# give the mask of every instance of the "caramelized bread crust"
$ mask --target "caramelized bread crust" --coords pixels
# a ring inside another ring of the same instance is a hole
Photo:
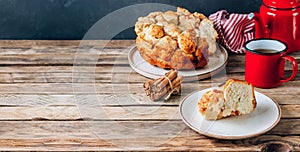
[[[202,97],[198,103],[199,110],[202,115],[205,115],[205,118],[211,120],[220,119],[224,116],[222,116],[222,111],[225,100],[223,95],[223,91],[221,90],[209,90],[211,91],[207,91]],[[214,105],[216,106],[211,106]],[[220,110],[221,108],[221,112]]]
[[[162,68],[181,69],[193,69],[202,67],[206,65],[208,61],[208,54],[214,54],[216,50],[216,40],[218,35],[213,26],[213,23],[204,15],[200,13],[191,13],[187,10],[179,7],[176,12],[171,11],[163,12],[151,12],[148,16],[139,18],[135,25],[135,31],[137,35],[136,41],[137,47],[142,57],[151,64]]]

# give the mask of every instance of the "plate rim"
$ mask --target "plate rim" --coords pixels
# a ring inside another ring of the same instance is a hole
[[[227,50],[221,44],[217,43],[217,44],[220,48],[220,50],[225,53],[223,53],[225,57],[224,58],[224,62],[218,67],[216,67],[216,69],[206,72],[202,74],[197,74],[189,76],[184,76],[184,81],[192,81],[199,80],[211,77],[217,74],[224,69],[225,69],[228,62],[229,56]],[[136,45],[135,45],[131,47],[128,53],[128,59],[130,67],[136,72],[143,76],[147,77],[148,78],[154,79],[163,76],[155,73],[150,73],[150,72],[138,69],[134,63],[132,57],[135,52],[138,51],[138,53],[139,53],[138,49]],[[158,68],[162,69],[163,68],[157,67]],[[143,60],[146,62],[148,61]],[[143,74],[146,73],[148,74]],[[151,66],[153,66],[152,64]]]
[[[279,104],[274,98],[270,97],[269,96],[257,91],[254,92],[259,93],[269,98],[275,104],[278,111],[278,115],[275,122],[267,128],[263,130],[263,131],[248,135],[236,136],[226,136],[213,134],[201,131],[189,123],[184,117],[182,113],[182,106],[186,99],[192,95],[198,92],[205,90],[213,89],[215,87],[211,87],[201,90],[197,90],[192,92],[182,99],[179,105],[179,113],[182,121],[189,127],[193,130],[203,135],[208,137],[212,137],[218,139],[232,140],[243,139],[254,137],[261,135],[269,131],[275,127],[279,122],[281,119],[282,115],[282,111]]]

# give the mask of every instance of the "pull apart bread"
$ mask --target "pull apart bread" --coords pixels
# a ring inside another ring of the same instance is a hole
[[[239,115],[246,114],[253,112],[256,107],[256,100],[254,94],[254,89],[252,85],[244,81],[233,79],[228,79],[222,89],[217,89],[206,92],[202,97],[198,103],[199,110],[201,114],[205,116],[205,119],[209,120],[213,120],[220,119],[226,117]]]
[[[168,68],[180,70],[181,69],[193,69],[203,67],[208,63],[208,55],[214,54],[216,51],[216,40],[218,36],[211,21],[204,15],[196,12],[192,14],[188,10],[178,7],[176,12],[171,11],[163,12],[151,12],[148,16],[139,18],[135,25],[135,31],[137,35],[136,42],[137,47],[142,57],[151,64],[163,68]]]

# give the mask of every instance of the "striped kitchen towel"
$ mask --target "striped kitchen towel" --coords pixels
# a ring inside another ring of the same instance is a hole
[[[248,19],[248,14],[233,14],[235,13],[229,14],[226,10],[222,10],[208,16],[210,17],[208,18],[213,21],[214,25],[215,28],[219,35],[219,43],[226,47],[229,50],[236,53],[244,53],[245,51],[244,47],[243,46],[245,42],[254,38],[254,20],[252,19]]]

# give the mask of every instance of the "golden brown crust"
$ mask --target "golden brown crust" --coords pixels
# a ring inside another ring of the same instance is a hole
[[[224,88],[226,88],[233,82],[244,84],[245,83],[250,84],[248,82],[241,80],[233,78],[229,78],[231,79],[228,79],[224,85]]]
[[[192,61],[194,60],[194,56],[190,54],[186,54],[182,51],[178,49],[177,49],[173,55],[171,59],[171,67],[175,69],[191,69],[195,67],[194,61],[193,63]]]
[[[224,101],[223,92],[222,90],[211,90],[204,93],[204,94],[198,103],[199,110],[201,114],[205,115],[206,119],[219,119],[223,118],[222,111],[220,106],[223,105]],[[215,106],[212,106],[213,105]]]
[[[195,12],[193,15],[197,17],[201,20],[206,19],[208,19],[206,16],[201,13]]]
[[[135,25],[135,31],[138,36],[136,40],[137,47],[142,57],[151,64],[162,68],[181,69],[193,69],[203,67],[207,64],[208,60],[208,54],[216,50],[209,50],[214,47],[208,45],[216,45],[216,37],[212,36],[206,35],[208,33],[202,33],[201,35],[201,29],[199,29],[202,21],[205,22],[208,20],[206,16],[200,13],[196,13],[192,14],[187,10],[183,8],[178,8],[176,13],[172,11],[162,12],[151,12],[148,16],[144,17],[140,17]],[[202,31],[215,31],[212,25],[208,24],[204,24],[209,26],[208,27],[202,26],[203,30]],[[214,37],[212,41],[211,37]]]
[[[195,35],[194,31],[188,30],[190,31],[186,31],[182,33],[178,36],[178,40],[179,48],[185,52],[183,53],[190,54],[191,54],[195,52],[196,46],[196,42]]]
[[[163,37],[164,35],[164,31],[162,26],[155,25],[151,25],[150,27],[151,29],[151,33],[150,33],[152,37],[157,38],[158,39]]]
[[[210,101],[209,97],[211,93],[211,91],[207,91],[209,92],[205,92],[199,102],[198,101],[198,106],[200,113],[204,115],[208,106],[208,104]]]
[[[252,101],[253,107],[253,112],[255,108],[256,108],[257,104],[255,96],[254,89],[253,85],[251,85],[253,89],[251,90],[253,90],[252,93],[252,94],[254,98]]]
[[[219,90],[212,90],[205,92],[202,97],[198,103],[198,105],[199,109],[202,114],[205,114],[206,110],[207,109],[210,102],[216,103],[220,100],[217,99],[220,98],[223,96],[223,91]]]

